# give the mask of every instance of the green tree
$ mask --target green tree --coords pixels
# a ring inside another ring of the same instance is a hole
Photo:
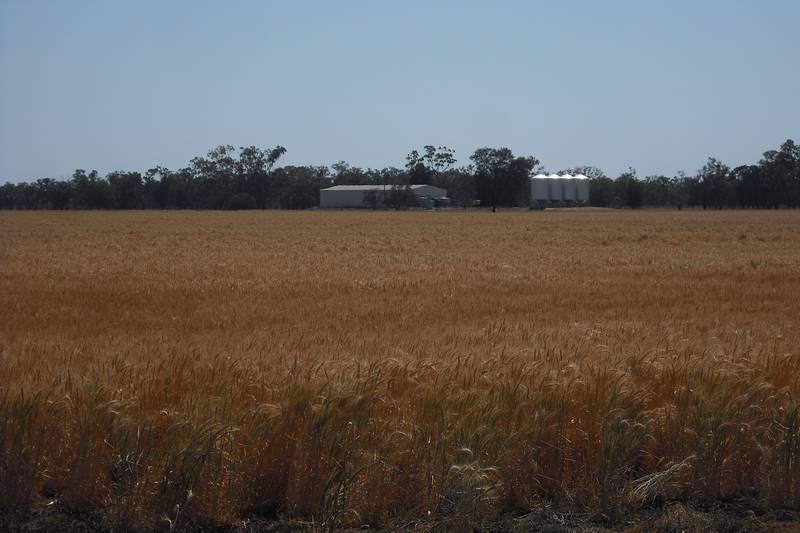
[[[252,146],[240,148],[239,158],[236,164],[236,171],[238,179],[236,190],[240,192],[246,192],[256,199],[257,206],[262,209],[269,207],[277,207],[280,202],[280,188],[273,182],[272,175],[273,168],[279,159],[286,153],[286,149],[279,145],[270,150],[265,150]]]
[[[654,206],[667,206],[672,204],[672,182],[670,178],[663,175],[647,176],[641,184],[642,186],[643,205]]]
[[[190,164],[197,186],[197,190],[200,202],[199,207],[210,209],[221,209],[225,207],[230,197],[236,192],[237,185],[237,162],[234,156],[234,147],[230,145],[221,145],[208,152],[206,157],[197,157],[192,159]]]
[[[284,209],[306,209],[319,206],[319,190],[330,185],[331,181],[328,166],[287,166],[275,170],[273,180],[275,184],[279,189],[279,208]]]
[[[410,183],[415,184],[427,184],[431,183],[436,175],[446,171],[452,167],[456,162],[455,155],[455,151],[445,146],[434,147],[433,145],[424,145],[422,155],[417,150],[413,150],[406,157],[407,162],[405,167],[408,173]]]
[[[742,165],[735,168],[731,171],[731,179],[736,189],[737,204],[744,207],[759,208],[766,207],[768,193],[763,175],[763,169],[757,165]]]
[[[369,176],[364,170],[359,167],[352,166],[348,163],[340,160],[332,165],[333,173],[333,181],[335,185],[347,185],[370,184],[375,184],[376,176],[370,172]]]
[[[706,209],[710,206],[720,209],[726,205],[730,205],[733,191],[731,177],[730,168],[715,158],[710,157],[698,174],[701,191],[701,200],[703,208]]]
[[[437,173],[434,177],[432,184],[448,191],[448,195],[452,201],[452,205],[473,205],[476,198],[476,185],[475,181],[474,168],[470,166],[453,168]]]
[[[515,157],[512,151],[507,148],[493,148],[485,147],[476,150],[470,158],[474,166],[477,196],[483,205],[492,205],[493,213],[498,205],[505,206],[527,205],[528,197],[529,177],[539,163],[538,159],[531,156],[527,157]]]
[[[800,205],[800,148],[793,140],[789,139],[781,145],[780,150],[772,150],[764,153],[760,163],[766,196],[766,201],[769,207],[777,208],[782,205],[795,207]]]
[[[691,202],[693,192],[697,187],[696,182],[696,178],[687,176],[682,170],[677,175],[671,178],[672,200],[673,204],[680,210],[686,205],[690,204]]]
[[[589,204],[593,206],[602,207],[611,207],[614,203],[614,180],[604,176],[590,180],[589,199]]]
[[[253,210],[258,208],[256,200],[250,193],[238,193],[231,196],[226,205],[226,209],[231,210]]]
[[[131,209],[142,208],[145,206],[144,183],[140,172],[131,172],[117,171],[108,174],[106,178],[109,184],[114,203],[114,207],[118,209]]]
[[[622,173],[615,181],[614,186],[614,205],[621,207],[640,208],[643,204],[643,191],[642,186],[637,178],[635,169],[629,167],[627,171]]]
[[[4,183],[0,188],[0,209],[14,209],[17,207],[15,201],[17,188],[14,184],[10,183]]]
[[[97,171],[93,170],[87,174],[85,170],[81,169],[77,169],[73,174],[70,183],[72,192],[71,197],[73,207],[80,209],[107,209],[113,207],[113,193],[107,181],[99,177]]]

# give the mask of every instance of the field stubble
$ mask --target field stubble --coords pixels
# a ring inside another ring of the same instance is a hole
[[[581,510],[612,522],[621,510],[675,501],[701,506],[744,498],[754,510],[800,509],[800,212],[428,213],[302,213],[90,212],[86,213],[1,213],[0,221],[0,507],[14,511],[49,504],[68,511],[92,513],[114,528],[179,528],[192,524],[234,524],[251,515],[310,521],[324,528],[359,525],[394,527],[421,522],[459,528],[541,508]]]

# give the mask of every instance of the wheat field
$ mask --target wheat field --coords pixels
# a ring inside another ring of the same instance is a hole
[[[667,501],[705,505],[747,497],[757,509],[800,509],[800,212],[326,212],[0,212],[0,509],[55,508],[96,515],[114,529],[177,529],[200,525],[236,525],[251,515],[333,528],[364,525],[387,529],[425,523],[460,529],[540,508],[577,509],[606,516]]]

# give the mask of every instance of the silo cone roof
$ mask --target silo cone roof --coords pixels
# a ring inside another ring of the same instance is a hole
[[[582,180],[589,179],[588,177],[582,174],[571,175],[567,173],[562,175],[556,174],[545,174],[541,173],[536,175],[531,179],[577,179]]]

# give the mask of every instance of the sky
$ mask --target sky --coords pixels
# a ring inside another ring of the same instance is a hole
[[[800,0],[621,1],[347,1],[80,1],[0,0],[0,182],[69,177],[74,169],[143,170],[159,165],[178,169],[218,144],[288,148],[283,164],[330,164],[342,160],[361,167],[403,166],[407,152],[427,144],[450,146],[464,165],[475,148],[507,146],[519,155],[535,155],[549,172],[581,165],[598,166],[613,176],[632,166],[642,175],[697,171],[711,155],[732,166],[755,161],[790,137],[800,142]]]

